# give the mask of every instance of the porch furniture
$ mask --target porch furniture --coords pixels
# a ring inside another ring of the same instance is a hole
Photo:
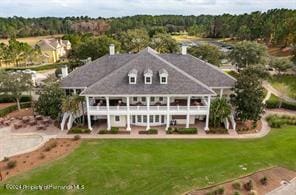
[[[22,122],[27,123],[29,122],[30,118],[26,116],[25,116],[23,117],[22,118]]]

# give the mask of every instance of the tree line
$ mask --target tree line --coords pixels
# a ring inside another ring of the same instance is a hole
[[[178,33],[181,31],[186,31],[191,35],[195,35],[214,38],[225,37],[236,38],[242,40],[251,40],[260,39],[270,44],[275,44],[285,46],[295,42],[296,22],[296,10],[284,9],[273,9],[265,12],[253,12],[249,14],[244,14],[236,15],[226,14],[214,16],[212,15],[187,16],[177,15],[161,15],[157,16],[145,15],[140,15],[116,18],[91,18],[86,16],[82,17],[75,17],[57,18],[53,17],[31,18],[16,17],[4,18],[0,18],[0,37],[4,38],[11,37],[19,37],[43,35],[58,34],[66,34],[78,32],[98,34],[116,34],[119,32],[137,28],[142,28],[147,30],[150,36],[156,31],[160,31],[168,33]]]

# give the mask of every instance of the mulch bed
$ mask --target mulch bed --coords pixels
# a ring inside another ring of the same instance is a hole
[[[65,156],[69,154],[80,145],[80,140],[68,139],[52,139],[47,142],[40,148],[32,152],[27,153],[11,157],[9,157],[9,160],[4,160],[0,161],[0,172],[2,176],[2,180],[4,180],[10,177],[29,170]],[[11,161],[16,161],[15,167],[11,168],[7,167],[8,162],[13,162]],[[0,180],[1,182],[1,178],[0,176]]]
[[[14,118],[28,116],[33,116],[33,112],[31,108],[23,108],[25,109],[17,110],[12,112],[7,115],[8,118]]]
[[[247,195],[250,193],[246,190],[245,190],[243,186],[242,186],[240,190],[238,190],[234,189],[232,185],[234,182],[238,182],[242,184],[242,185],[246,183],[250,180],[252,180],[253,186],[253,190],[257,192],[258,195],[264,194],[273,190],[281,186],[281,182],[284,181],[290,181],[294,178],[296,177],[296,172],[285,168],[279,167],[273,167],[275,168],[270,168],[265,170],[259,171],[249,175],[242,177],[216,185],[200,189],[194,190],[185,194],[190,195],[204,195],[207,193],[222,187],[223,189],[224,187],[224,194],[234,194],[235,191],[238,191],[240,195]],[[263,177],[267,177],[267,184],[263,186],[260,181]]]
[[[260,119],[259,122],[258,120],[255,128],[253,128],[253,122],[251,121],[241,122],[243,121],[237,121],[237,125],[236,130],[238,134],[246,134],[257,133],[261,130],[262,126],[262,123]]]
[[[8,107],[12,105],[15,105],[17,103],[0,103],[0,109],[2,109]]]

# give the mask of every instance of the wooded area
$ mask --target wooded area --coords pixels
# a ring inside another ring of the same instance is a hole
[[[33,36],[55,34],[83,33],[102,34],[106,33],[113,34],[130,29],[143,28],[147,30],[150,35],[156,32],[178,33],[182,31],[187,31],[191,35],[196,35],[214,38],[225,37],[236,38],[242,40],[251,40],[260,39],[270,44],[275,44],[285,46],[295,42],[296,22],[296,10],[282,9],[273,9],[266,12],[255,12],[248,14],[235,15],[225,14],[217,16],[207,15],[192,16],[170,15],[162,15],[158,16],[144,15],[131,16],[119,18],[91,18],[86,16],[78,17],[54,18],[56,17],[28,18],[19,17],[5,18],[0,18],[0,37],[5,38]]]

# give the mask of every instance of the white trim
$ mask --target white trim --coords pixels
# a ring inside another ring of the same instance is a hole
[[[161,96],[166,97],[174,97],[172,96],[177,97],[198,96],[203,97],[210,96],[214,96],[218,95],[215,93],[216,95],[210,94],[124,94],[114,95],[110,94],[112,95],[106,94],[93,94],[95,95],[89,94],[81,94],[81,96],[96,97],[102,97],[106,96],[113,97],[122,97],[126,96],[131,97],[142,97],[153,96],[157,97]]]

